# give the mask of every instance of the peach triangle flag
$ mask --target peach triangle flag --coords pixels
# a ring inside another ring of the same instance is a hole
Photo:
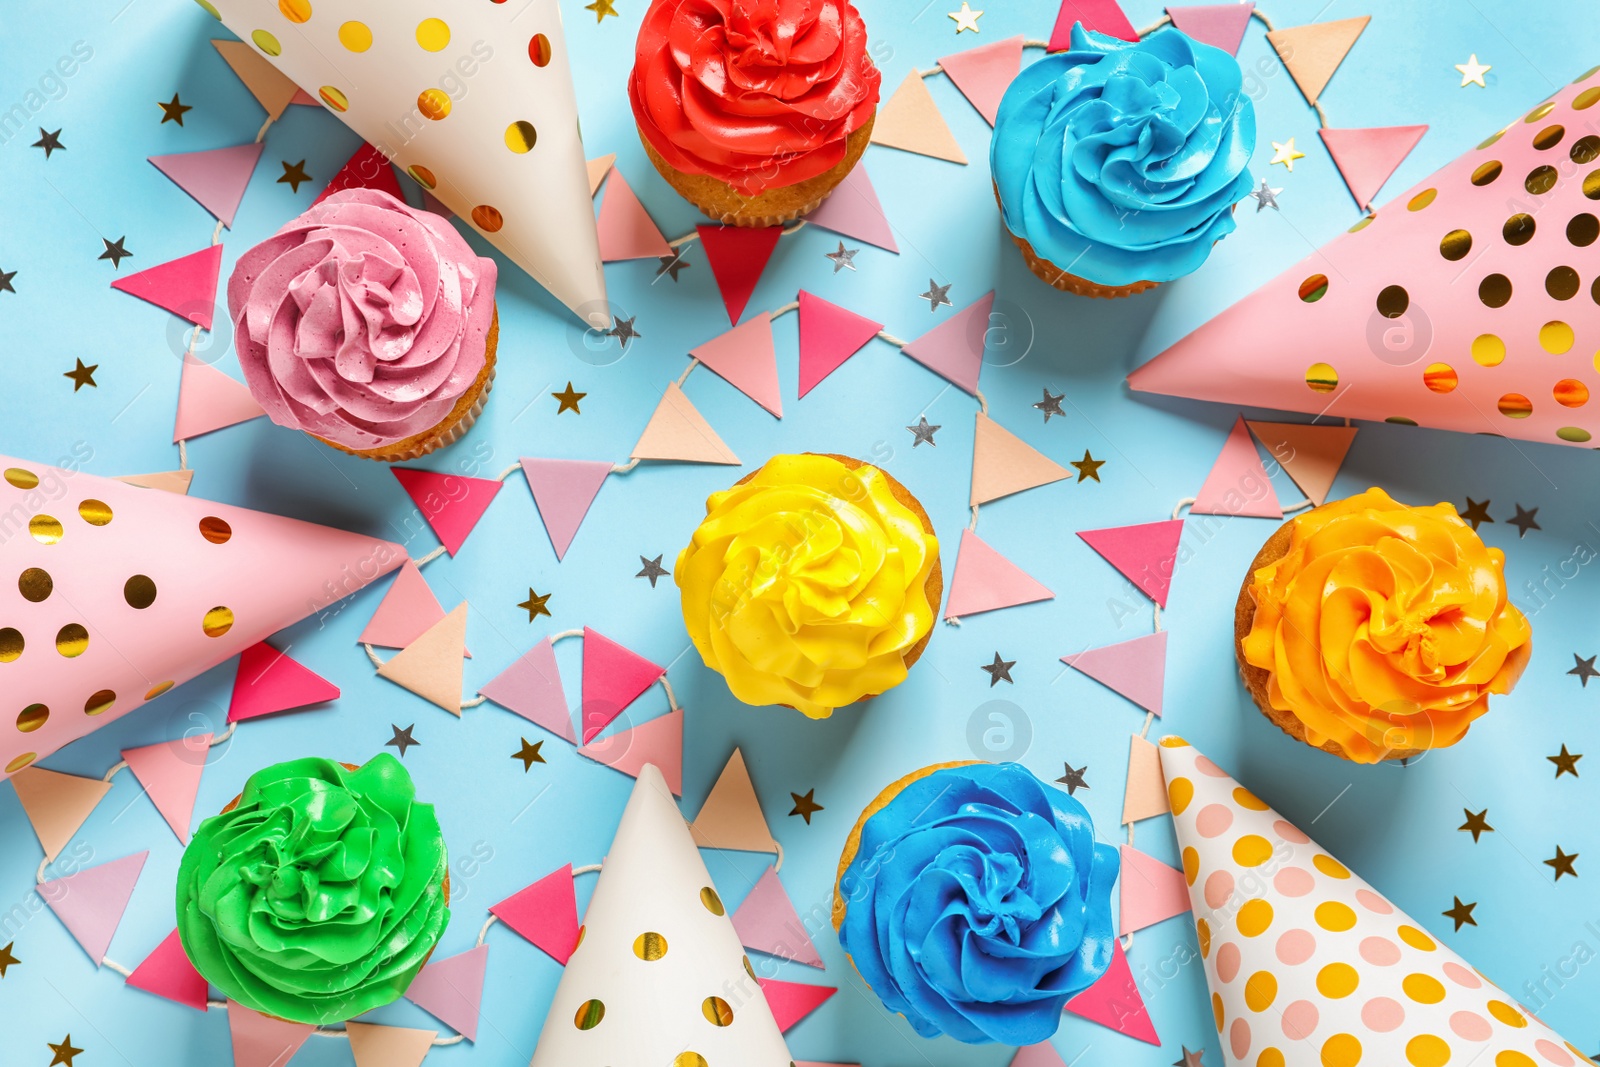
[[[470,1041],[475,1041],[479,1019],[488,945],[479,945],[455,956],[425,964],[403,996],[462,1034]]]
[[[688,399],[676,382],[671,382],[633,449],[630,458],[737,465],[741,462],[709,425]]]
[[[1019,72],[1025,38],[1019,35],[940,58],[939,64],[951,80],[992,127],[995,123],[999,104],[1006,89]]]
[[[294,83],[247,43],[243,41],[213,39],[211,43],[247,89],[266,110],[271,119],[278,120],[300,90]]]
[[[97,966],[101,965],[148,856],[146,851],[107,862],[58,879],[39,883],[37,891]]]
[[[690,828],[697,845],[701,847],[777,853],[778,847],[771,834],[741,751],[736,747]]]
[[[1067,470],[1039,452],[980,411],[976,417],[976,424],[970,500],[973,506],[1070,477]]]
[[[1167,7],[1167,13],[1177,29],[1194,39],[1236,55],[1254,10],[1253,0],[1241,2],[1175,7]]]
[[[352,1021],[345,1025],[356,1067],[420,1067],[438,1035],[437,1031],[386,1026]]]
[[[942,116],[920,73],[913,68],[890,99],[879,108],[871,136],[871,142],[965,165],[967,160]]]
[[[1309,103],[1316,104],[1320,94],[1370,21],[1370,15],[1268,31],[1267,38]]]
[[[671,255],[671,248],[619,170],[615,170],[608,183],[606,195],[601,204],[597,221],[599,246],[602,262],[608,262]]]
[[[174,443],[198,436],[264,415],[264,411],[245,386],[222,371],[186,353],[182,367],[173,436]]]
[[[185,954],[178,931],[174,929],[133,971],[125,981],[128,985],[165,998],[203,1012],[207,1010],[208,983],[194,968]]]
[[[1240,415],[1232,428],[1219,455],[1190,508],[1192,514],[1256,517],[1282,519],[1283,512],[1275,492],[1263,466],[1244,420]]]
[[[116,480],[135,486],[160,490],[187,496],[195,473],[191,468],[178,470],[137,475],[118,476]]]
[[[315,1027],[309,1024],[295,1023],[258,1013],[230,1000],[227,1004],[234,1067],[284,1067],[310,1036]]]
[[[762,311],[744,323],[690,350],[690,355],[722,377],[774,415],[781,418],[782,411],[770,312]]]
[[[964,527],[946,608],[946,620],[1052,598],[1053,592],[1034,579],[983,541],[972,531]]]
[[[212,329],[216,291],[224,247],[219,242],[198,251],[113,280],[110,287],[137,297],[180,316],[206,330]]]
[[[1063,662],[1158,716],[1162,713],[1168,631],[1162,630],[1130,640],[1061,657]]]
[[[1359,206],[1366,210],[1387,180],[1410,153],[1428,129],[1427,124],[1373,128],[1319,129],[1319,134]]]
[[[614,165],[616,157],[615,153],[611,153],[604,156],[586,161],[587,175],[591,198],[595,195]]]
[[[1124,806],[1121,822],[1127,824],[1166,813],[1170,810],[1162,773],[1160,755],[1156,745],[1139,735],[1132,735]]]
[[[1191,910],[1185,873],[1129,845],[1120,846],[1122,863],[1119,881],[1120,894],[1119,935],[1125,935]]]
[[[577,754],[636,778],[647,764],[657,767],[674,796],[681,796],[683,710],[678,709],[627,730],[621,731],[580,747]]]
[[[196,797],[213,734],[209,732],[121,751],[121,755],[153,803],[182,843],[188,844],[189,829]]]
[[[1325,426],[1296,423],[1270,422],[1248,422],[1247,426],[1292,479],[1314,504],[1320,506],[1325,502],[1340,468],[1357,432],[1357,427],[1333,425]]]
[[[407,646],[378,668],[378,674],[459,717],[464,666],[461,651],[464,646],[467,618],[467,601],[463,602]]]
[[[18,798],[44,850],[46,860],[53,862],[111,787],[108,782],[35,767],[26,767],[11,776]]]
[[[1100,1024],[1124,1035],[1159,1046],[1160,1040],[1150,1019],[1137,983],[1132,975],[1120,940],[1113,940],[1113,955],[1109,968],[1095,983],[1067,1003],[1065,1011]]]

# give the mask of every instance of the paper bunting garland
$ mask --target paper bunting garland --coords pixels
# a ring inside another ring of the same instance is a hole
[[[406,201],[392,165],[388,158],[370,144],[363,144],[351,157],[312,201],[313,207],[335,193],[352,189],[372,189],[383,192],[402,202]]]
[[[348,1022],[346,1029],[356,1067],[420,1067],[430,1050],[437,1035],[437,1031],[386,1026],[368,1023]]]
[[[740,749],[735,748],[689,829],[699,847],[777,853],[778,847],[772,836]]]
[[[1190,508],[1191,514],[1204,514],[1282,519],[1283,511],[1242,416],[1237,419],[1226,440],[1223,448]]]
[[[393,656],[376,670],[378,675],[407,689],[459,718],[464,667],[461,651],[464,646],[468,607],[464,600],[408,646]]]
[[[211,43],[246,88],[266,110],[269,119],[277,120],[291,103],[295,102],[299,89],[293,82],[271,65],[269,61],[244,41],[212,39]]]
[[[520,462],[540,515],[558,560],[563,558],[595,497],[612,469],[610,462],[552,459],[525,458]]]
[[[696,230],[729,316],[730,324],[737,324],[783,232],[783,226],[742,227],[699,224]]]
[[[1121,942],[1114,939],[1111,964],[1101,978],[1066,1004],[1065,1011],[1097,1023],[1124,1035],[1158,1046],[1161,1042],[1150,1019],[1137,983],[1131,974]]]
[[[742,944],[747,948],[821,969],[824,964],[773,867],[768,867],[732,916],[732,922]]]
[[[600,208],[597,222],[599,254],[603,262],[648,258],[671,255],[672,249],[629,185],[619,169],[613,168]]]
[[[315,1027],[309,1024],[294,1023],[256,1012],[229,1000],[227,1006],[234,1067],[284,1067],[310,1036]]]
[[[1320,129],[1319,134],[1357,204],[1363,209],[1367,209],[1384,184],[1414,148],[1428,129],[1427,124],[1376,128]]]
[[[563,965],[567,964],[581,937],[571,863],[567,864],[492,906],[488,910],[513,930]]]
[[[1325,502],[1340,468],[1357,432],[1357,427],[1331,426],[1274,422],[1248,422],[1247,426],[1291,478],[1315,505],[1320,506]]]
[[[1370,15],[1269,31],[1267,38],[1309,104],[1315,105],[1332,76],[1370,21]]]
[[[27,767],[11,777],[18,799],[43,849],[46,861],[53,862],[111,788],[110,783],[99,779],[81,777],[36,767]]]
[[[1167,641],[1168,633],[1163,630],[1127,641],[1061,657],[1063,662],[1159,717],[1162,712]]]
[[[999,104],[1006,89],[1019,72],[1025,37],[1019,35],[942,57],[938,63],[955,85],[992,127],[995,123]]]
[[[37,891],[96,965],[101,965],[148,856],[145,851],[82,870],[62,878],[39,883]]]
[[[1159,753],[1155,745],[1140,735],[1132,735],[1124,804],[1121,823],[1125,825],[1169,812],[1169,802],[1163,780]]]
[[[920,73],[912,68],[890,99],[879,106],[871,134],[870,142],[964,165],[967,160],[942,116]]]
[[[586,162],[587,175],[591,198],[595,195],[614,165],[616,157],[616,153],[612,153]]]
[[[471,1041],[476,1039],[488,949],[488,945],[480,945],[467,951],[445,959],[432,961],[423,967],[404,994],[405,998],[434,1016]]]
[[[962,309],[940,324],[904,346],[903,353],[971,394],[976,393],[995,294],[992,290],[971,304]]]
[[[260,141],[247,144],[196,152],[151,156],[149,161],[209,212],[230,228],[251,176],[264,148]]]
[[[661,774],[654,766],[642,766],[584,917],[584,935],[561,977],[529,1067],[609,1067],[616,1064],[782,1065],[791,1060],[768,1004],[745,969],[743,948]]]
[[[971,529],[963,529],[944,618],[951,619],[1053,598],[1053,592],[1016,566],[982,540]]]
[[[1187,882],[1183,871],[1172,867],[1129,845],[1120,847],[1122,865],[1119,881],[1119,935],[1126,935],[1190,910]]]
[[[632,777],[638,777],[647,764],[658,768],[673,795],[682,796],[682,778],[683,712],[680,708],[625,731],[620,731],[577,749],[578,755],[610,767]]]
[[[1009,1063],[1009,1067],[1067,1067],[1064,1060],[1049,1041],[1019,1048]]]
[[[187,495],[192,484],[194,473],[192,469],[177,470],[140,475],[117,476],[117,480],[131,485],[174,493],[178,495]]]
[[[1079,537],[1162,608],[1166,607],[1184,520],[1169,520],[1159,522],[1078,532]]]
[[[759,978],[759,985],[780,1031],[785,1034],[794,1026],[817,1009],[837,992],[837,988],[789,982],[770,978]]]
[[[1036,450],[980,411],[976,418],[970,504],[977,505],[1070,477],[1070,472]]]
[[[857,164],[820,205],[804,218],[807,223],[844,236],[857,239],[898,255],[898,246],[864,164]]]
[[[223,251],[222,244],[216,244],[179,258],[112,281],[111,287],[139,298],[173,313],[207,330],[212,328],[214,304]]]
[[[1236,55],[1254,9],[1253,0],[1242,2],[1174,7],[1166,9],[1174,27],[1194,39]]]
[[[572,744],[577,743],[562,687],[560,674],[550,639],[546,637],[479,690],[483,696]]]
[[[799,397],[803,398],[824,379],[855,354],[880,332],[882,324],[857,314],[801,289],[798,294]]]
[[[709,425],[684,394],[676,382],[670,382],[631,453],[631,458],[736,465],[742,463]]]
[[[187,844],[195,801],[213,734],[206,732],[169,741],[123,750],[121,756],[152,802],[182,843]]]
[[[173,443],[183,441],[265,415],[264,411],[244,385],[217,368],[185,352],[182,366],[174,426]]]
[[[1109,35],[1130,42],[1136,42],[1140,37],[1116,0],[1063,0],[1047,46],[1047,51],[1054,52],[1067,49],[1070,44],[1070,31],[1075,23],[1082,23],[1086,29]]]
[[[782,409],[770,312],[762,311],[748,321],[690,350],[689,354],[754,400],[776,417],[782,417]]]
[[[336,700],[341,696],[339,688],[269,644],[261,642],[244,650],[241,654],[230,701],[228,721],[233,722]]]
[[[126,981],[128,985],[203,1012],[207,1010],[208,984],[193,967],[184,952],[178,931],[174,929],[132,972]]]
[[[391,472],[421,512],[451,556],[456,554],[502,486],[501,481],[392,466]]]
[[[390,648],[406,648],[444,616],[445,612],[427,584],[416,563],[408,559],[399,570],[379,606],[358,639],[359,643]],[[464,655],[470,658],[470,651],[463,650]]]
[[[625,709],[665,673],[665,669],[585,626],[583,635],[582,698],[582,738],[585,744],[591,741]]]

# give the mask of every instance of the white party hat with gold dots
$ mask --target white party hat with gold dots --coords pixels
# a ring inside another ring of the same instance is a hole
[[[647,763],[639,774],[585,916],[578,944],[561,978],[530,1067],[610,1067],[617,1064],[646,1064],[655,1067],[789,1067],[792,1058],[686,824],[660,771]]]
[[[428,190],[588,324],[602,328],[610,322],[572,78],[557,0],[518,0],[514,3],[422,0],[198,0],[238,36]]]
[[[1342,864],[1181,738],[1163,738],[1160,753],[1217,1027],[1227,1064],[1242,1067],[1571,1067],[1588,1062],[1584,1056]]]

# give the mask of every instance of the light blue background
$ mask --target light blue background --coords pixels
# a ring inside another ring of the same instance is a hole
[[[929,762],[970,757],[969,727],[996,699],[1032,732],[1021,762],[1052,779],[1066,760],[1089,767],[1086,801],[1105,840],[1117,842],[1129,735],[1142,723],[1136,708],[1059,664],[1058,656],[1148,632],[1149,604],[1073,535],[1079,529],[1158,520],[1199,486],[1236,413],[1218,406],[1128,396],[1124,373],[1355,221],[1358,213],[1316,137],[1317,120],[1252,23],[1241,50],[1260,116],[1255,170],[1283,189],[1281,214],[1240,207],[1239,228],[1196,275],[1128,301],[1088,301],[1056,293],[1031,277],[998,224],[986,169],[989,128],[944,77],[927,83],[972,164],[965,167],[877,147],[864,158],[902,245],[899,257],[864,246],[856,272],[831,273],[835,236],[811,228],[781,242],[750,307],[788,303],[801,285],[912,338],[953,313],[916,299],[934,276],[960,308],[994,287],[1010,332],[981,380],[996,420],[1061,463],[1094,452],[1103,482],[1057,483],[983,508],[981,535],[1057,592],[1055,600],[942,626],[906,685],[824,722],[739,705],[687,645],[672,583],[635,580],[640,553],[672,563],[712,493],[742,472],[694,465],[650,465],[606,484],[564,563],[557,564],[520,476],[513,476],[460,553],[424,571],[446,606],[470,599],[468,693],[545,634],[589,624],[668,667],[687,714],[684,810],[694,813],[735,745],[743,747],[770,823],[789,854],[781,878],[802,913],[824,914],[840,844],[859,810],[887,781]],[[1600,549],[1594,457],[1584,451],[1378,425],[1362,427],[1335,494],[1380,484],[1406,502],[1492,500],[1485,540],[1506,550],[1513,595],[1534,618],[1535,653],[1521,685],[1457,747],[1402,767],[1357,768],[1289,741],[1252,709],[1238,685],[1230,643],[1232,604],[1245,567],[1273,524],[1236,518],[1203,543],[1192,535],[1172,588],[1166,729],[1186,735],[1513,994],[1600,940],[1594,755],[1558,783],[1546,755],[1600,746],[1595,694],[1567,675],[1573,653],[1597,652],[1594,567],[1565,582],[1549,578],[1579,545]],[[250,141],[263,113],[206,42],[220,29],[198,6],[176,0],[85,0],[66,7],[11,1],[0,14],[0,109],[11,106],[78,40],[94,55],[32,122],[62,131],[66,150],[46,161],[30,128],[0,149],[0,269],[17,270],[16,294],[0,294],[0,449],[46,462],[87,441],[96,474],[175,468],[171,434],[183,330],[173,316],[111,290],[99,237],[128,238],[122,276],[202,247],[213,220],[144,158]],[[491,704],[456,719],[376,677],[354,639],[382,596],[379,587],[281,635],[299,659],[344,689],[337,705],[245,724],[204,775],[196,814],[216,812],[259,766],[311,752],[358,762],[381,750],[393,723],[417,726],[406,764],[438,808],[454,855],[454,915],[440,957],[469,948],[487,906],[561,864],[601,859],[632,782],[550,739],[531,774],[507,756],[539,730]],[[689,349],[727,325],[702,249],[692,244],[680,283],[653,282],[654,260],[608,266],[612,297],[645,335],[626,352],[592,348],[546,295],[502,259],[500,373],[487,413],[465,442],[417,466],[492,474],[524,455],[622,460]],[[1388,190],[1404,189],[1597,62],[1591,5],[1502,1],[1373,5],[1270,0],[1264,9],[1280,26],[1373,13],[1374,20],[1323,97],[1334,125],[1431,124]],[[851,454],[882,464],[922,498],[945,540],[948,569],[966,512],[974,402],[876,341],[797,403],[794,317],[775,325],[786,416],[780,423],[703,369],[685,391],[750,469],[772,453],[807,449]],[[97,971],[47,912],[14,933],[19,964],[0,983],[0,1060],[38,1065],[68,1030],[88,1065],[228,1062],[226,1022],[129,989],[110,970]],[[259,420],[193,441],[194,494],[396,538],[411,507],[389,472]],[[609,152],[668,236],[689,232],[697,218],[644,160],[623,93],[644,0],[616,0],[621,17],[601,23],[572,0],[564,8],[590,155]],[[839,985],[840,993],[788,1035],[795,1058],[900,1065],[1005,1064],[1010,1050],[922,1040],[878,1007],[824,929],[825,975],[783,964],[781,977]],[[1070,1017],[1054,1040],[1068,1062],[1165,1066],[1188,1044],[1221,1063],[1198,966],[1150,979],[1194,932],[1176,918],[1140,934],[1130,957],[1164,1044],[1159,1051]],[[109,955],[133,966],[173,927],[171,887],[181,847],[125,773],[71,846],[84,863],[152,853]],[[334,116],[296,106],[267,134],[265,154],[226,242],[226,264],[303,208],[358,144]],[[506,929],[494,930],[478,1043],[436,1051],[429,1063],[521,1065],[530,1057],[560,968]],[[864,0],[887,96],[912,66],[1015,33],[1047,37],[1054,15],[1051,0],[988,4],[980,37],[954,35],[946,4]],[[55,769],[99,776],[125,748],[223,724],[235,667],[230,662],[44,762]],[[0,911],[29,901],[40,850],[10,790],[0,790]],[[1600,1047],[1600,977],[1589,967],[1552,989],[1545,1019],[1582,1047]],[[736,905],[765,864],[760,856],[707,854],[726,901]],[[1460,89],[1454,66],[1473,52],[1493,67],[1487,89]],[[348,1064],[345,1043],[312,1039],[296,1064]],[[1141,823],[1138,846],[1176,863],[1169,825]],[[1496,831],[1477,844],[1458,830],[1464,806],[1487,808]],[[99,364],[98,387],[73,394],[62,376],[76,357]],[[1015,685],[993,688],[978,667],[998,651],[1016,662]],[[1271,141],[1293,137],[1305,155],[1292,174],[1268,165]],[[587,394],[581,416],[557,415],[548,394],[568,381]],[[1045,423],[1031,406],[1044,386],[1066,394],[1069,416]],[[809,825],[788,816],[791,793],[812,789],[825,808]],[[553,616],[530,625],[518,606],[530,585],[551,597]],[[182,127],[160,123],[155,103],[178,91],[193,108]],[[913,448],[904,427],[923,413],[942,427],[935,447]],[[1543,858],[1578,851],[1580,879],[1553,884]],[[1479,926],[1450,931],[1451,895],[1476,902]],[[295,194],[275,177],[302,156],[315,181]],[[576,704],[580,648],[564,641],[557,653]],[[206,355],[237,375],[224,318]],[[1537,508],[1541,530],[1516,538],[1512,503]],[[404,1002],[376,1013],[380,1022],[433,1025]],[[665,709],[654,688],[629,713],[635,722]],[[1129,0],[1135,25],[1159,16],[1151,0]],[[1262,350],[1294,349],[1292,337],[1259,337]],[[407,543],[415,557],[435,546],[426,531]]]

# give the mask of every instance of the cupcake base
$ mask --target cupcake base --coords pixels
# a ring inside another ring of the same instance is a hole
[[[667,162],[641,133],[640,138],[649,159],[664,179],[686,200],[715,222],[738,227],[762,227],[783,224],[805,215],[819,206],[857,163],[869,143],[876,113],[846,138],[846,156],[830,170],[791,185],[772,188],[753,196],[742,194],[726,183],[709,176],[681,171]]]
[[[1018,248],[1031,272],[1041,280],[1058,290],[1095,298],[1121,298],[1158,287],[1159,282],[1144,280],[1121,286],[1106,286],[1068,272],[1038,254],[1026,239],[1010,232],[1004,221],[1004,211],[997,184],[991,183],[997,205],[1001,208],[1002,227]]]

